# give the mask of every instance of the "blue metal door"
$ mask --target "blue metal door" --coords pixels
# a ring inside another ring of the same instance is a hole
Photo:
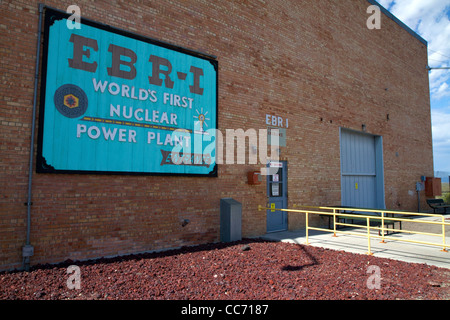
[[[381,138],[373,135],[341,129],[341,205],[346,206],[365,208],[384,208],[384,193],[383,170],[382,149]]]
[[[287,161],[271,161],[268,166],[272,169],[269,170],[270,174],[276,171],[276,173],[267,175],[267,190],[269,205],[277,209],[287,209]],[[275,210],[267,210],[267,232],[286,231],[288,226],[287,212]],[[275,170],[276,167],[279,170]]]

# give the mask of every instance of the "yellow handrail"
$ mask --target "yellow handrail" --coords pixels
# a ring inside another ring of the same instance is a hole
[[[315,208],[323,210],[323,209],[334,210],[351,211],[379,213],[389,213],[393,214],[414,215],[421,216],[440,217],[443,215],[439,214],[423,213],[404,211],[387,210],[381,209],[375,209],[350,207],[344,208],[346,207],[330,206],[306,206],[294,204],[293,207]]]
[[[450,226],[450,223],[446,223],[444,215],[411,212],[387,210],[368,209],[360,208],[328,207],[322,206],[300,206],[304,208],[318,209],[321,211],[315,210],[291,209],[276,209],[276,211],[280,211],[306,214],[306,244],[309,244],[309,230],[315,230],[328,232],[332,232],[335,237],[337,232],[341,233],[357,235],[360,236],[365,234],[346,231],[342,231],[336,230],[336,225],[341,225],[364,228],[368,229],[366,234],[368,241],[368,254],[372,255],[370,241],[371,237],[381,238],[382,239],[381,243],[385,243],[385,239],[431,245],[442,246],[442,251],[447,252],[446,248],[450,246],[446,244],[445,233],[445,226]],[[391,229],[385,228],[384,220],[399,221],[404,221],[428,224],[436,224],[442,226],[442,233],[440,234],[415,231],[409,230]],[[385,231],[390,231],[410,233],[432,236],[437,236],[442,237],[442,243],[436,243],[414,240],[389,237],[384,235]],[[309,226],[309,214],[329,215],[333,217],[333,230]],[[413,215],[437,217],[441,217],[443,222],[431,221],[415,220],[404,218],[386,217],[385,213],[408,215]],[[336,222],[336,216],[345,217],[352,217],[366,220],[366,226]],[[350,211],[378,213],[381,215],[380,216],[349,213],[336,211]],[[370,227],[370,219],[381,220],[381,227]],[[371,235],[369,230],[377,230],[381,231],[381,236]],[[273,210],[273,208],[268,208],[258,205],[258,210]],[[332,212],[327,212],[322,210],[332,210]],[[294,207],[298,207],[296,204]]]

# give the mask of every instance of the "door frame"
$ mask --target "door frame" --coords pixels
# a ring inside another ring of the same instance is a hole
[[[280,160],[276,161],[271,161],[266,165],[269,167],[271,162],[278,163],[282,163],[281,182],[281,195],[276,197],[271,197],[271,188],[273,183],[272,179],[272,175],[267,175],[267,186],[266,191],[267,197],[269,204],[269,208],[271,203],[275,203],[277,209],[286,209],[288,201],[288,162],[285,160]],[[272,210],[267,210],[266,217],[266,233],[284,231],[288,230],[288,216],[287,212],[283,211],[278,211],[272,212]],[[271,225],[273,214],[280,215],[280,219],[281,223],[277,225]],[[270,172],[270,170],[267,171]]]
[[[359,131],[346,128],[340,127],[339,133],[340,149],[340,159],[341,181],[341,205],[343,205],[344,193],[343,178],[343,164],[342,159],[343,155],[342,144],[342,137],[343,131],[347,132],[351,134],[358,134],[372,137],[374,138],[375,158],[375,203],[376,209],[386,209],[385,200],[384,175],[383,145],[383,140],[382,136]]]

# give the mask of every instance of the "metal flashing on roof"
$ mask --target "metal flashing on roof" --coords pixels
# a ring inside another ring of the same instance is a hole
[[[374,0],[366,0],[370,3],[379,7],[384,14],[390,18],[409,33],[417,39],[422,43],[427,46],[428,44],[429,43],[418,34],[404,23],[395,16],[385,8],[376,1]]]

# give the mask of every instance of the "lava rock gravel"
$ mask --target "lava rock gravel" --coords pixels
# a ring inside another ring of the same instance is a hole
[[[0,273],[0,299],[5,300],[146,300],[160,299],[167,300],[348,300],[356,299],[371,300],[413,299],[430,300],[442,300],[449,299],[450,270],[422,264],[416,264],[371,256],[296,244],[249,239],[245,239],[240,242],[208,244],[161,252],[87,261],[67,261],[63,264],[34,266],[29,272],[17,271]],[[74,269],[67,269],[72,264],[79,268],[79,290],[75,286]]]

